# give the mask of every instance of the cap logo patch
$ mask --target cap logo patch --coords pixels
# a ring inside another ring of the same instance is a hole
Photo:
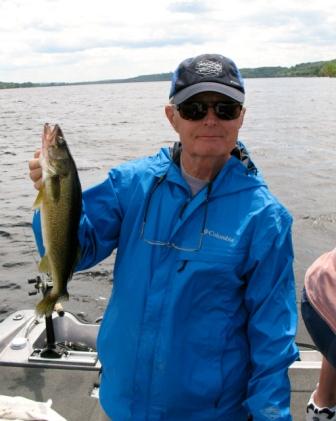
[[[201,61],[200,61],[196,64],[195,69],[196,73],[202,76],[210,76],[217,77],[221,75],[223,69],[222,64],[222,63],[209,60],[203,60]]]

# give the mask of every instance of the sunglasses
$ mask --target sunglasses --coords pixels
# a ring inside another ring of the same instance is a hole
[[[195,121],[203,119],[207,114],[209,108],[213,108],[215,114],[219,119],[224,120],[233,120],[238,118],[241,112],[242,108],[242,104],[235,102],[211,102],[209,103],[201,101],[195,101],[189,102],[187,101],[175,106],[176,108],[183,119]]]

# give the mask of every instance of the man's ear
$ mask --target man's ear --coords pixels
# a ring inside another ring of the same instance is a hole
[[[246,108],[244,106],[241,111],[241,114],[239,118],[240,118],[240,124],[239,128],[241,128],[243,124],[244,120],[244,117],[246,112]]]
[[[173,105],[170,104],[165,106],[165,113],[167,118],[174,129],[176,131],[177,131],[176,120],[176,114],[175,109]]]

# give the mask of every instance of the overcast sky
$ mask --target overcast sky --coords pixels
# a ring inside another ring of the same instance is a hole
[[[203,53],[220,53],[233,59],[239,67],[289,66],[304,62],[336,59],[336,13],[335,0],[136,0],[0,0],[0,81],[13,82],[85,81],[132,77],[145,74],[168,72],[174,70],[179,62],[185,58]]]

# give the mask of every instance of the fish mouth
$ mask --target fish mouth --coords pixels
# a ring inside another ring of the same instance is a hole
[[[62,129],[61,131],[60,127],[56,124],[52,129],[48,123],[45,123],[42,138],[42,147],[43,155],[50,158],[54,159],[58,158],[56,154],[58,149],[65,145],[65,140],[63,136]]]
[[[53,131],[48,123],[47,122],[44,126],[44,128],[42,138],[42,147],[44,154],[44,156],[47,156],[48,152],[49,151],[51,147],[55,145],[55,136],[52,136]]]
[[[56,124],[52,129],[49,124],[50,123],[45,123],[44,128],[42,139],[42,143],[44,147],[54,146],[59,144],[63,144],[64,142],[64,137],[62,131],[58,125]]]
[[[64,139],[62,131],[57,124],[52,128],[48,123],[45,123],[42,136],[42,153],[40,158],[42,162],[48,167],[49,174],[53,174],[56,175],[56,167],[58,167],[58,162],[66,161],[68,157],[68,152],[66,140]]]

